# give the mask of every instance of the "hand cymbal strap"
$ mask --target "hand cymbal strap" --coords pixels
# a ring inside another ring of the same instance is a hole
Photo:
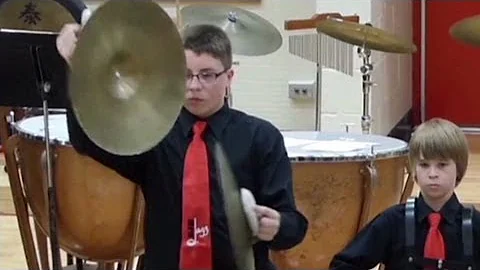
[[[41,57],[38,47],[31,47],[31,52],[33,61],[36,68],[36,72],[37,84],[40,89],[43,102],[44,124],[46,155],[46,168],[48,188],[49,221],[50,233],[49,237],[50,241],[53,270],[61,270],[61,261],[57,231],[57,207],[56,186],[55,179],[53,175],[53,155],[50,143],[49,117],[48,100],[52,90],[50,82],[43,72]]]

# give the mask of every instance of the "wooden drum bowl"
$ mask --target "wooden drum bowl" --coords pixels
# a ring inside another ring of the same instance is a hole
[[[114,171],[106,167],[89,157],[78,154],[68,142],[68,134],[65,114],[49,115],[51,148],[56,157],[52,166],[52,175],[55,179],[57,199],[57,230],[60,247],[69,253],[77,257],[94,261],[106,261],[127,260],[130,256],[131,248],[135,246],[134,255],[140,255],[144,251],[143,228],[143,196],[136,184],[122,177]],[[43,116],[37,116],[22,120],[15,125],[20,138],[18,145],[18,151],[20,158],[20,167],[23,184],[28,203],[32,211],[35,220],[46,235],[50,235],[48,201],[48,185],[45,161],[45,145],[43,131]],[[134,237],[135,228],[139,229]]]
[[[334,134],[315,132],[284,132],[285,142],[293,169],[294,191],[297,205],[299,209],[309,220],[309,229],[303,242],[288,251],[272,251],[271,255],[272,259],[279,269],[327,269],[333,256],[340,251],[352,240],[359,230],[381,212],[391,206],[400,203],[405,196],[405,191],[410,194],[411,188],[404,188],[406,163],[408,150],[405,142],[392,138],[382,136],[368,135]],[[372,156],[370,145],[374,145]]]

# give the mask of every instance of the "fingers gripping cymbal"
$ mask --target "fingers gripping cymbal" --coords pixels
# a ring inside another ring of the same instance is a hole
[[[133,155],[147,151],[159,143],[172,127],[183,104],[185,84],[185,57],[181,38],[174,23],[165,11],[157,4],[151,1],[118,1],[112,0],[97,8],[84,26],[73,57],[69,85],[70,95],[74,112],[81,126],[89,138],[101,148],[111,153],[119,155]]]

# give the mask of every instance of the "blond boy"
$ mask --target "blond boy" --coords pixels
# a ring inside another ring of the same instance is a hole
[[[454,191],[464,177],[467,167],[469,155],[467,140],[463,132],[452,122],[438,118],[434,118],[421,124],[414,133],[410,142],[409,161],[417,183],[421,190],[419,198],[411,199],[406,203],[393,206],[379,215],[367,226],[340,252],[331,260],[330,269],[342,270],[351,269],[372,269],[379,263],[384,264],[386,270],[399,269],[403,270],[414,269],[475,269],[480,266],[480,215],[478,211],[464,206],[460,203]]]

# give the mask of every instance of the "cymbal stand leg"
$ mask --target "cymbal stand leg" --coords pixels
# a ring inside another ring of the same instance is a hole
[[[56,184],[52,173],[53,161],[52,150],[50,146],[49,125],[49,119],[48,100],[51,93],[51,84],[47,81],[45,81],[40,58],[41,58],[37,47],[32,47],[31,51],[36,69],[37,83],[40,88],[42,99],[44,117],[44,130],[45,140],[47,173],[48,193],[49,217],[50,237],[49,235],[52,260],[52,270],[61,270],[61,260],[57,232],[57,209]]]
[[[364,46],[362,47],[358,47],[357,52],[363,60],[363,64],[360,68],[362,75],[362,80],[363,102],[363,114],[361,118],[361,126],[363,134],[370,134],[371,128],[372,119],[370,115],[370,93],[373,83],[371,80],[371,73],[373,69],[373,65],[370,58],[371,56],[371,50]]]
[[[316,66],[316,78],[315,105],[315,131],[321,131],[321,77],[322,67],[320,61],[317,61]]]

